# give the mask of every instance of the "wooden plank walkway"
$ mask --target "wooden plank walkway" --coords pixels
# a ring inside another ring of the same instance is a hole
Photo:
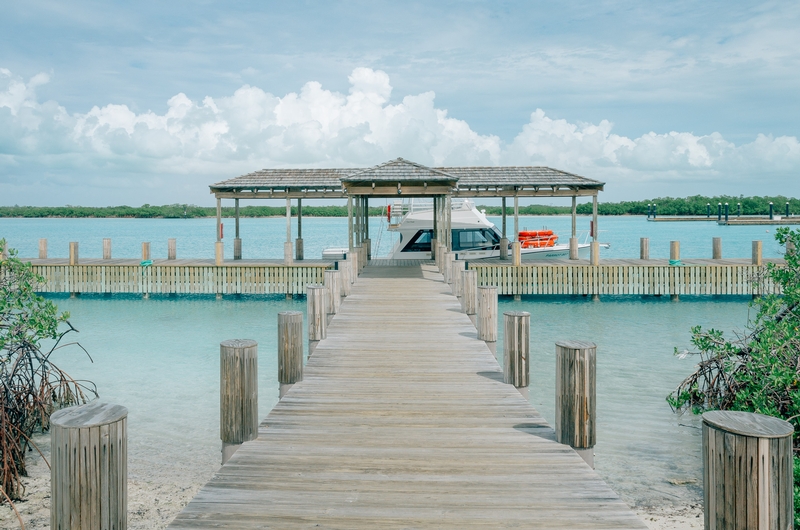
[[[245,443],[175,519],[169,528],[454,528],[647,528],[571,448],[554,442],[554,431],[516,389],[503,383],[501,369],[441,277],[430,264],[416,267],[367,267],[308,362],[303,382],[296,384],[262,423],[257,440]]]

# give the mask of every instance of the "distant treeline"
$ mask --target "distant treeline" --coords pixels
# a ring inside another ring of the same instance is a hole
[[[730,214],[735,216],[740,203],[742,215],[768,215],[769,203],[773,202],[775,214],[781,215],[785,213],[785,204],[789,202],[791,214],[800,215],[800,199],[781,196],[765,197],[723,196],[707,197],[698,195],[684,198],[664,197],[638,201],[598,203],[599,215],[647,215],[649,204],[656,204],[658,216],[684,215],[689,216],[704,216],[707,212],[707,205],[711,204],[711,215],[716,216],[718,204],[728,203]],[[66,206],[58,207],[0,206],[0,217],[44,218],[49,217],[72,218],[192,218],[215,217],[217,208],[182,204],[155,206],[146,204],[140,207],[121,206],[101,207]],[[303,216],[314,217],[347,217],[347,206],[317,206],[303,205]],[[240,208],[240,217],[272,217],[285,215],[285,206],[245,206]],[[530,205],[518,208],[521,215],[557,215],[570,214],[570,206]],[[591,214],[592,206],[590,202],[577,205],[577,213],[583,215]],[[500,215],[501,206],[477,206],[491,215]],[[385,215],[384,206],[370,208],[370,216]],[[223,217],[234,217],[234,207],[223,207],[222,212]],[[506,214],[513,215],[513,208],[509,204]],[[296,207],[292,207],[292,214],[297,215]]]

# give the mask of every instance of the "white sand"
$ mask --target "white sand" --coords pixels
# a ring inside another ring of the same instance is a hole
[[[131,530],[164,529],[193,497],[203,484],[183,477],[170,481],[161,474],[139,473],[136,478],[128,478],[128,525]],[[38,453],[29,454],[29,476],[23,479],[27,491],[25,500],[15,503],[20,512],[27,530],[50,529],[50,471]],[[651,530],[684,530],[701,529],[703,525],[702,506],[698,503],[685,506],[669,504],[653,507],[637,507],[635,511]],[[18,529],[20,524],[11,508],[6,504],[0,507],[0,529]],[[36,439],[49,461],[49,435]]]

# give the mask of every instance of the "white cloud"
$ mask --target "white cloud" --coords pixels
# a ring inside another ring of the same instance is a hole
[[[36,75],[27,82],[0,68],[0,186],[23,182],[28,174],[36,176],[31,183],[129,188],[134,174],[143,187],[182,190],[188,185],[203,189],[211,182],[264,167],[293,166],[318,167],[372,165],[400,156],[428,165],[545,165],[608,181],[610,191],[617,184],[659,183],[668,185],[689,179],[716,183],[730,193],[747,193],[740,186],[757,176],[764,192],[798,193],[794,176],[800,169],[800,144],[795,136],[774,137],[761,135],[751,142],[736,146],[717,133],[699,136],[689,132],[649,133],[634,139],[614,134],[612,122],[574,123],[549,117],[538,108],[511,143],[505,144],[496,136],[478,134],[464,121],[449,117],[447,111],[436,107],[434,92],[405,96],[399,103],[389,104],[393,88],[386,72],[357,67],[348,78],[351,86],[347,95],[325,89],[319,82],[307,82],[299,92],[278,96],[246,84],[229,96],[193,101],[181,92],[170,99],[165,113],[135,112],[125,105],[113,104],[92,108],[88,113],[71,113],[54,101],[39,102],[35,89],[50,80],[46,74]],[[698,192],[687,188],[683,195]]]

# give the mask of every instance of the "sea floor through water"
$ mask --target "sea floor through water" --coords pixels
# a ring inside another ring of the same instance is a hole
[[[95,382],[102,400],[121,404],[129,408],[129,472],[132,479],[185,488],[207,482],[219,465],[219,342],[232,338],[251,338],[259,343],[259,415],[263,419],[278,400],[277,369],[277,313],[286,310],[305,311],[305,299],[286,300],[283,296],[226,297],[222,300],[200,296],[159,297],[84,295],[78,298],[51,296],[80,332],[72,337],[88,350],[91,359],[76,346],[60,350],[53,359],[73,376]],[[554,420],[554,375],[555,341],[567,339],[590,340],[598,345],[598,441],[595,460],[598,472],[631,506],[696,503],[702,496],[699,417],[675,415],[664,398],[694,368],[693,358],[677,359],[672,348],[689,349],[690,327],[697,324],[730,332],[744,328],[749,311],[747,298],[682,297],[680,303],[656,297],[606,297],[597,302],[585,297],[525,297],[520,302],[501,297],[499,311],[522,310],[531,312],[531,376],[530,401],[552,425]],[[497,355],[502,366],[502,325]]]

